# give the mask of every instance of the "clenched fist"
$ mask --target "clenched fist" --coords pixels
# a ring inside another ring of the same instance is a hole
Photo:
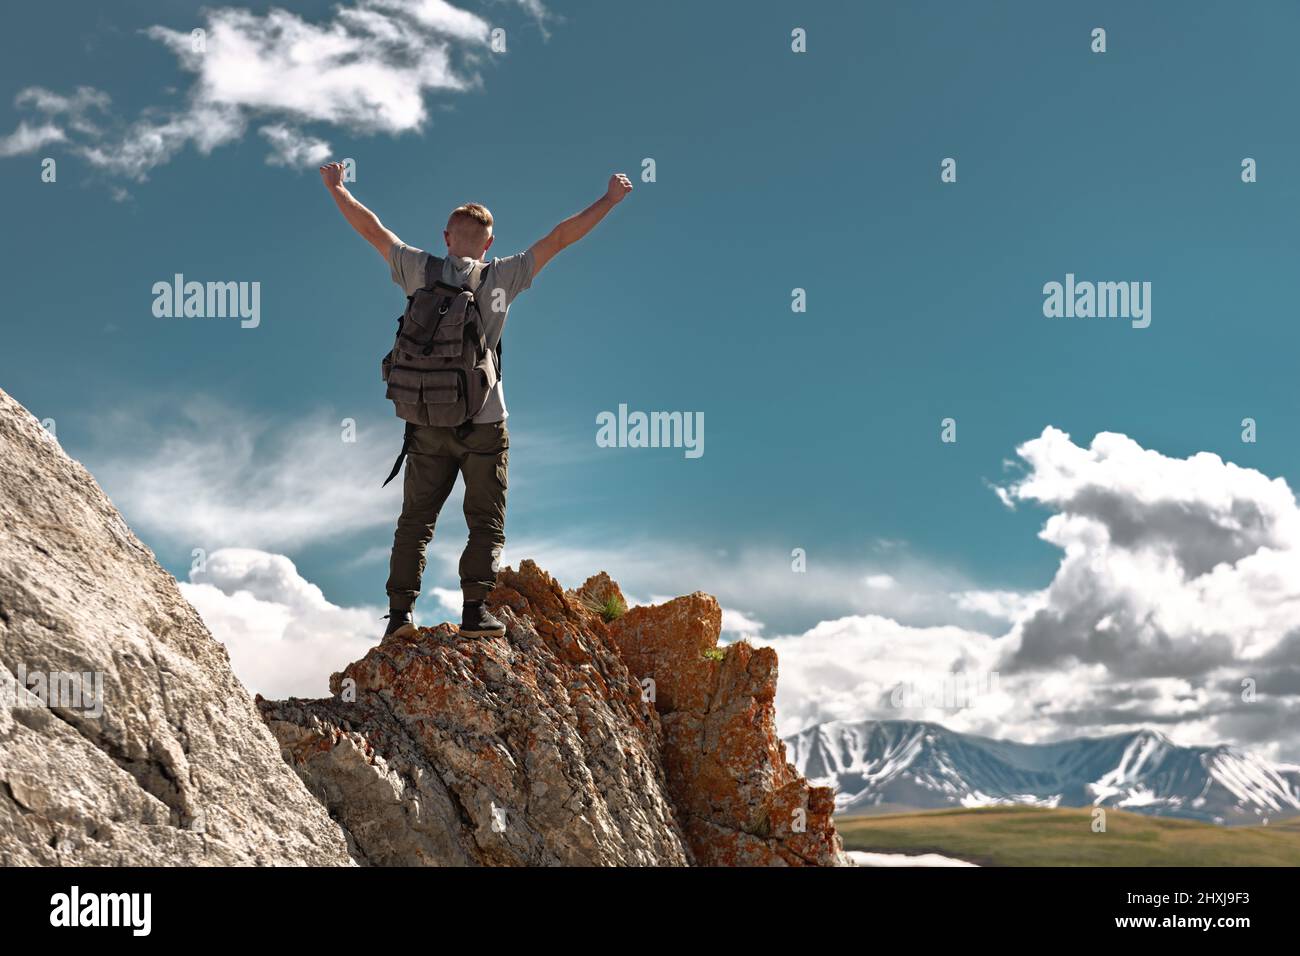
[[[613,204],[617,204],[631,192],[633,187],[628,177],[622,173],[616,173],[610,177],[605,197]]]
[[[344,173],[344,168],[343,163],[333,162],[321,166],[319,169],[324,185],[328,188],[333,188],[342,184]]]

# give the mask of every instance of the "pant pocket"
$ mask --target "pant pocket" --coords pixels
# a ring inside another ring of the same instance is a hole
[[[468,450],[476,454],[495,454],[506,451],[509,446],[509,436],[504,422],[496,423],[476,423],[465,439],[465,444]]]

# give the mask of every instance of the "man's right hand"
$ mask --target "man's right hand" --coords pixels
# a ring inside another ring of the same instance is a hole
[[[344,168],[343,163],[333,162],[320,166],[319,171],[323,182],[326,187],[332,189],[343,184]]]

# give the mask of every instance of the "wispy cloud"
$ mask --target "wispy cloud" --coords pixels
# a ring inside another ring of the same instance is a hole
[[[14,105],[42,115],[34,124],[25,120],[0,142],[0,156],[29,153],[53,143],[64,143],[97,168],[137,181],[190,145],[203,154],[243,137],[253,120],[261,121],[260,132],[272,144],[268,162],[278,165],[314,165],[330,154],[328,141],[302,130],[304,124],[321,124],[359,134],[397,134],[422,129],[429,116],[425,98],[431,92],[460,93],[481,87],[480,68],[489,52],[491,25],[484,17],[441,0],[356,0],[350,5],[338,5],[329,18],[316,22],[277,7],[261,14],[245,8],[223,7],[209,10],[200,32],[155,25],[143,32],[169,49],[193,80],[180,107],[153,106],[129,123],[111,115],[109,93],[85,86],[68,95],[34,86],[18,92]],[[517,0],[517,5],[540,24],[550,16],[539,0]]]
[[[270,143],[273,151],[267,157],[268,164],[292,167],[318,165],[325,162],[330,155],[330,148],[327,142],[281,124],[272,124],[261,127],[260,132]]]
[[[95,432],[100,443],[80,454],[128,519],[153,544],[183,549],[202,548],[210,553],[222,547],[247,547],[286,551],[337,540],[357,532],[391,526],[401,503],[398,483],[379,488],[400,442],[400,430],[386,422],[360,422],[352,438],[342,424],[343,416],[324,411],[299,417],[292,425],[254,417],[220,403],[194,399],[181,405],[178,413],[165,418],[134,408],[123,408],[99,421]]]
[[[94,419],[93,444],[76,450],[132,524],[154,545],[187,551],[193,548],[253,547],[283,553],[332,544],[366,532],[380,532],[388,540],[401,506],[401,481],[380,487],[400,446],[402,422],[388,415],[362,419],[325,407],[287,419],[274,419],[211,397],[161,394],[133,403],[124,403]],[[518,453],[511,474],[512,492],[549,481],[549,469],[567,469],[595,453],[587,443],[567,450],[564,441],[540,432],[511,439]],[[375,545],[345,557],[342,563],[357,567],[386,558],[386,545]],[[444,507],[444,514],[459,515],[462,491],[460,482]],[[576,566],[582,551],[565,567]],[[345,429],[345,417],[356,425]]]
[[[51,123],[42,123],[34,126],[23,120],[13,132],[0,138],[0,157],[9,157],[34,152],[49,144],[65,141],[66,137],[61,128]]]

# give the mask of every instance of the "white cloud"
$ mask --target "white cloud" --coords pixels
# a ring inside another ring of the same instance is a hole
[[[78,134],[72,148],[95,166],[138,181],[190,144],[203,153],[243,137],[252,117],[265,121],[260,130],[273,144],[268,162],[279,165],[318,165],[328,154],[328,143],[297,129],[303,123],[325,123],[352,133],[398,134],[421,129],[429,118],[424,97],[432,92],[461,93],[482,85],[477,70],[487,54],[490,25],[483,17],[441,0],[359,0],[335,7],[330,18],[316,22],[274,6],[264,14],[240,7],[208,9],[200,43],[189,30],[155,25],[144,32],[168,48],[194,80],[181,109],[150,108],[131,124],[113,123],[114,132],[105,132],[89,115],[108,110],[108,94],[86,86],[68,96],[35,87],[21,92],[16,103],[43,114],[48,122],[34,127],[25,122],[0,142],[0,156],[38,148],[31,143],[64,141],[69,130]],[[539,0],[520,0],[518,5],[540,23],[549,16]]]
[[[951,595],[959,609],[986,616],[991,619],[1010,623],[1019,620],[1042,605],[1045,599],[1045,592],[1024,592],[1004,590],[970,590],[955,593]]]
[[[943,702],[943,682],[955,674],[969,674],[974,680],[995,672],[999,654],[998,641],[990,635],[949,626],[916,628],[877,615],[857,615],[822,622],[801,635],[767,639],[751,638],[756,645],[775,647],[779,656],[780,675],[776,700],[780,733],[784,736],[825,720],[866,718],[934,720],[955,728],[968,730],[1004,719],[1009,703],[1004,694],[975,697],[974,710],[963,713],[937,706],[902,709],[893,705],[893,690],[901,684],[921,691],[921,701],[929,699],[924,693],[933,687],[937,701]]]
[[[1039,670],[1070,661],[1104,664],[1110,671],[1127,676],[1196,676],[1261,660],[1280,649],[1300,623],[1300,512],[1288,484],[1203,452],[1181,460],[1145,449],[1125,436],[1102,432],[1087,449],[1073,444],[1065,433],[1051,428],[1019,449],[1030,473],[1006,489],[1009,498],[1047,505],[1055,510],[1040,535],[1065,554],[1042,605],[1017,625],[1011,666]]]
[[[401,478],[380,488],[401,445],[402,422],[388,414],[363,419],[351,411],[318,410],[281,422],[206,396],[183,398],[172,393],[96,415],[91,430],[93,445],[75,450],[129,521],[154,545],[164,544],[187,551],[193,548],[252,547],[287,553],[373,531],[376,542],[343,559],[343,565],[357,569],[387,560],[392,531],[401,508]],[[544,432],[512,437],[511,516],[551,507],[551,495],[532,491],[539,484],[573,487],[573,469],[592,454],[585,444],[574,449]],[[631,544],[610,549],[563,545],[558,535],[543,543],[515,537],[508,540],[506,560],[511,563],[543,553],[555,563],[541,565],[579,584],[605,560],[634,569],[654,567],[653,555],[636,555]],[[437,538],[431,560],[457,559],[463,542],[462,504],[463,484],[459,480],[443,509],[445,530]],[[344,415],[356,421],[355,441],[344,442]],[[550,481],[553,468],[563,473],[558,483]]]
[[[458,621],[463,609],[463,593],[458,589],[436,587],[426,588],[425,593],[435,598],[438,602],[437,607],[447,614],[453,622]],[[429,626],[437,621],[429,620],[430,614],[422,614],[417,610],[417,622],[422,626]]]
[[[447,4],[416,3],[405,0],[383,3],[361,0],[355,6],[338,8],[332,21],[312,23],[291,12],[273,8],[264,16],[245,9],[223,8],[209,12],[204,50],[195,52],[190,32],[154,26],[147,33],[171,49],[185,69],[196,74],[195,101],[306,121],[324,122],[360,131],[397,133],[418,128],[427,117],[423,94],[429,90],[465,90],[474,80],[452,64],[451,40],[483,47],[487,39],[487,22]]]
[[[216,148],[241,138],[245,130],[245,119],[238,110],[225,106],[197,103],[188,111],[167,116],[161,119],[145,118],[132,124],[121,137],[111,142],[102,138],[80,145],[78,152],[95,166],[137,180],[143,180],[151,169],[167,162],[184,147],[192,143],[203,156],[209,154]]]
[[[900,717],[935,720],[959,730],[1029,741],[1156,726],[1184,745],[1229,741],[1293,759],[1300,751],[1300,511],[1287,484],[1205,453],[1178,460],[1141,447],[1125,436],[1103,432],[1085,449],[1054,428],[1018,449],[1028,474],[1001,490],[1008,503],[1029,502],[1054,508],[1041,537],[1062,549],[1062,560],[1048,589],[1032,593],[967,590],[954,595],[961,606],[1010,621],[1007,632],[909,627],[882,617],[858,616],[826,622],[801,635],[770,639],[782,656],[777,703],[784,733],[822,720]],[[932,688],[997,673],[996,689],[976,694],[966,707],[894,707],[891,696],[898,686]],[[1243,681],[1251,681],[1254,699],[1243,699]]]
[[[208,556],[205,567],[191,572],[190,581],[181,583],[182,594],[194,605],[215,637],[228,648],[235,673],[250,691],[272,698],[329,696],[328,676],[363,655],[380,639],[384,625],[381,608],[343,608],[330,603],[316,586],[305,580],[288,557],[251,549],[222,549]]]
[[[64,141],[66,137],[61,128],[49,123],[33,126],[22,120],[13,132],[0,138],[0,157],[10,157],[30,153],[50,144]]]
[[[300,416],[291,427],[254,419],[220,404],[194,401],[182,406],[180,418],[163,425],[156,416],[124,408],[97,423],[96,433],[103,444],[82,456],[129,521],[157,546],[160,541],[182,549],[203,548],[210,553],[222,547],[254,547],[285,551],[339,539],[358,532],[383,529],[390,533],[401,505],[400,481],[380,487],[400,443],[400,423],[359,421],[354,442],[343,441],[342,415],[321,413]]]
[[[721,618],[721,628],[723,638],[728,640],[753,639],[760,637],[765,627],[763,622],[754,617],[736,609],[723,607]]]
[[[110,102],[107,93],[83,85],[70,95],[61,95],[40,87],[28,87],[18,92],[14,99],[15,107],[33,109],[43,114],[46,120],[34,125],[23,119],[14,132],[0,139],[0,158],[33,152],[49,144],[66,142],[68,138],[64,127],[88,135],[97,135],[96,115],[106,110]]]
[[[271,144],[273,148],[267,159],[267,164],[294,167],[302,167],[322,164],[329,158],[331,150],[327,142],[305,134],[298,130],[279,124],[272,124],[261,127],[260,132]]]

